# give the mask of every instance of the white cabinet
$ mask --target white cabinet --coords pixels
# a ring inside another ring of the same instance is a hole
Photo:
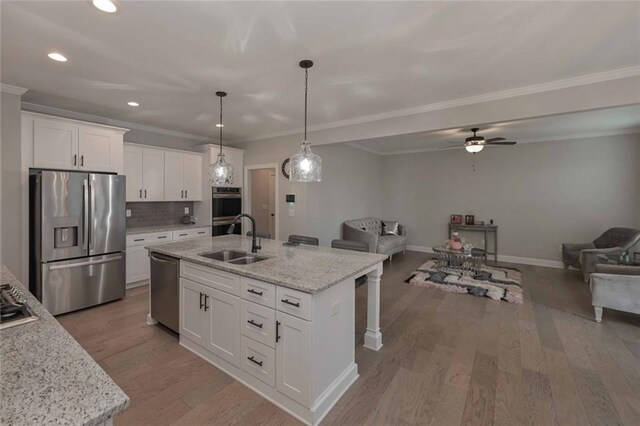
[[[165,152],[165,176],[164,180],[165,196],[165,200],[170,201],[202,201],[202,157],[199,155],[170,151]]]
[[[239,149],[231,148],[223,148],[223,152],[225,156],[226,161],[233,167],[234,173],[234,182],[230,187],[243,187],[244,161],[244,151]],[[217,152],[215,152],[216,158],[217,160]]]
[[[214,289],[208,289],[205,299],[205,310],[208,314],[210,328],[209,337],[206,348],[219,357],[236,366],[240,367],[240,298]]]
[[[78,170],[98,172],[109,172],[122,173],[123,157],[123,135],[128,129],[124,129],[33,113],[24,112],[22,118],[26,124],[27,128],[31,127],[33,132],[25,132],[24,136],[26,145],[33,152],[32,167],[68,170]]]
[[[124,173],[127,178],[126,186],[127,188],[127,202],[140,201],[164,201],[164,170],[165,164],[164,153],[162,150],[126,144],[124,147]]]
[[[311,346],[311,323],[282,312],[277,312],[276,317],[277,323],[276,364],[276,389],[290,398],[307,407],[311,407],[311,373],[312,369],[311,362],[312,355]]]
[[[209,309],[205,310],[205,299],[208,289],[202,285],[186,279],[180,279],[180,316],[179,320],[181,336],[185,336],[199,344],[204,346],[206,344],[209,327]]]
[[[150,276],[150,263],[148,257],[148,253],[144,246],[137,246],[135,247],[127,247],[126,252],[126,283],[128,284],[148,280]]]

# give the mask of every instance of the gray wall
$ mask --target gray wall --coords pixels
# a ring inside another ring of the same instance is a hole
[[[0,96],[1,103],[0,108],[0,203],[0,262],[6,265],[18,278],[22,280],[22,256],[23,252],[22,237],[22,227],[28,218],[22,213],[21,158],[21,96],[2,92]]]
[[[279,196],[277,201],[279,208],[279,238],[284,240],[291,234],[301,234],[319,237],[321,245],[329,245],[331,240],[341,237],[341,224],[344,220],[368,216],[377,216],[381,213],[382,201],[380,189],[381,180],[380,171],[382,160],[380,156],[361,151],[346,145],[324,145],[311,148],[323,159],[323,181],[319,183],[291,183],[278,171]],[[300,142],[256,142],[237,146],[245,150],[244,162],[246,166],[277,163],[279,168],[284,159],[289,157],[299,150]],[[289,207],[284,200],[287,193],[296,194],[295,217],[288,216]]]
[[[386,156],[382,163],[384,202],[383,213],[388,219],[395,218],[408,227],[409,244],[431,247],[442,243],[447,236],[447,223],[451,213],[473,214],[480,220],[494,219],[499,228],[500,253],[505,255],[553,260],[560,260],[559,246],[563,242],[582,242],[591,241],[607,228],[614,226],[640,227],[640,135],[622,135],[607,137],[521,144],[511,147],[491,147],[476,155],[476,171],[472,171],[472,156],[461,149],[414,154]]]

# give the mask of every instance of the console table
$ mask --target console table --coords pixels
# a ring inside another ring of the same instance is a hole
[[[494,255],[494,261],[497,261],[498,243],[497,233],[498,231],[498,225],[475,225],[455,224],[449,223],[449,239],[453,231],[467,231],[484,232],[484,251],[488,257],[488,255]],[[489,234],[493,234],[494,244],[494,252],[488,252],[488,238]]]

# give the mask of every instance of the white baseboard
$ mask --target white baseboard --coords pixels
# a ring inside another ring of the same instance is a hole
[[[498,261],[513,263],[530,265],[539,266],[562,269],[564,266],[563,262],[559,261],[543,259],[523,257],[504,255],[498,254]],[[414,245],[408,245],[407,250],[420,252],[433,253],[433,249],[431,247]]]

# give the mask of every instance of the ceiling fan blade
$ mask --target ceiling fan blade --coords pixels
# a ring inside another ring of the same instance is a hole
[[[514,145],[518,142],[512,141],[496,141],[494,142],[487,142],[484,144],[489,145]]]
[[[439,150],[451,149],[454,148],[462,147],[465,145],[463,144],[458,144],[460,145],[444,146],[436,148]]]
[[[459,141],[447,141],[447,143],[451,143],[460,144],[464,142]]]
[[[499,141],[503,141],[506,139],[502,137],[495,137],[493,138],[486,139],[485,143],[486,142],[492,142]]]

